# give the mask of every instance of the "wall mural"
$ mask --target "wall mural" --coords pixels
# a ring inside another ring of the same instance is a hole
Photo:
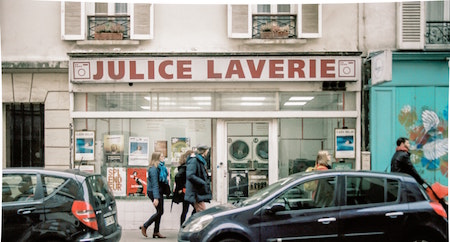
[[[425,106],[418,112],[414,106],[413,108],[409,105],[404,105],[398,117],[400,123],[406,130],[411,146],[411,160],[422,177],[429,182],[432,183],[436,181],[447,184],[447,179],[439,179],[437,173],[441,173],[443,177],[448,178],[448,104],[442,112],[436,112]]]

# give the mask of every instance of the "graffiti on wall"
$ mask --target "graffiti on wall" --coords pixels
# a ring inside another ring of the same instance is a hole
[[[406,130],[411,146],[411,162],[417,166],[420,166],[425,173],[439,171],[443,176],[448,177],[448,104],[442,112],[437,113],[429,108],[424,106],[419,112],[414,108],[409,105],[404,105],[398,117],[400,123]]]

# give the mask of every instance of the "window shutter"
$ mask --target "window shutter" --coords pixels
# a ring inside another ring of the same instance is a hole
[[[153,39],[154,14],[154,4],[149,4],[144,3],[140,4],[131,4],[131,8],[130,11],[131,15],[130,26],[131,24],[130,39],[143,40]]]
[[[322,35],[322,4],[299,4],[298,7],[297,25],[298,29],[298,38],[320,38]]]
[[[424,2],[422,1],[420,2],[404,2],[398,3],[398,30],[397,44],[399,49],[424,49]]]
[[[86,19],[85,8],[85,3],[79,2],[71,2],[61,1],[61,38],[64,40],[84,40],[86,35],[85,26]]]
[[[252,18],[251,9],[250,5],[228,5],[228,38],[252,38],[252,27],[251,29]]]

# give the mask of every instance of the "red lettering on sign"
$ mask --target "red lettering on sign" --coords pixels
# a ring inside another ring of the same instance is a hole
[[[173,79],[173,74],[170,74],[166,72],[166,68],[168,65],[172,65],[173,67],[173,61],[169,60],[161,62],[160,66],[159,67],[159,73],[162,78],[167,79]]]
[[[269,78],[283,78],[283,73],[279,73],[280,71],[282,72],[283,70],[283,60],[270,60],[269,63]]]
[[[260,78],[263,70],[264,68],[265,60],[261,60],[258,62],[258,66],[256,68],[255,65],[254,60],[247,60],[248,67],[252,78]]]
[[[136,61],[130,61],[130,79],[144,79],[144,74],[137,74],[136,71]]]
[[[190,79],[192,78],[191,71],[191,61],[189,60],[183,61],[181,60],[177,62],[177,78],[180,79]]]
[[[207,63],[207,73],[208,79],[211,78],[222,78],[222,75],[219,73],[214,73],[214,60],[208,60]]]
[[[310,78],[315,78],[316,76],[316,60],[312,60],[311,58],[310,63],[310,68],[309,72]]]
[[[102,79],[103,75],[103,61],[97,61],[97,72],[93,77],[94,80],[98,80]]]
[[[298,78],[304,78],[305,76],[303,69],[305,66],[305,62],[302,60],[288,60],[288,77],[291,78],[295,78],[295,73],[299,74],[298,75]]]
[[[324,78],[334,78],[335,76],[335,72],[332,71],[335,71],[335,60],[329,59],[328,60],[324,59],[325,60],[321,60],[321,77]]]
[[[124,61],[118,61],[119,70],[117,74],[115,72],[115,68],[114,61],[108,61],[108,74],[110,78],[114,80],[118,80],[123,78],[125,74],[125,65]]]
[[[225,76],[225,78],[231,78],[233,74],[234,75],[238,75],[239,78],[245,78],[245,77],[241,63],[239,60],[231,60],[228,67],[227,72]]]
[[[148,61],[147,65],[148,67],[148,79],[155,79],[154,66],[154,61]]]

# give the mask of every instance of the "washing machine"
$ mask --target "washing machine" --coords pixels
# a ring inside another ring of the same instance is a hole
[[[253,137],[252,141],[253,149],[252,147],[253,153],[253,167],[256,169],[268,169],[268,165],[269,151],[268,137]]]
[[[227,144],[228,142],[228,169],[252,169],[252,137],[228,137]]]

